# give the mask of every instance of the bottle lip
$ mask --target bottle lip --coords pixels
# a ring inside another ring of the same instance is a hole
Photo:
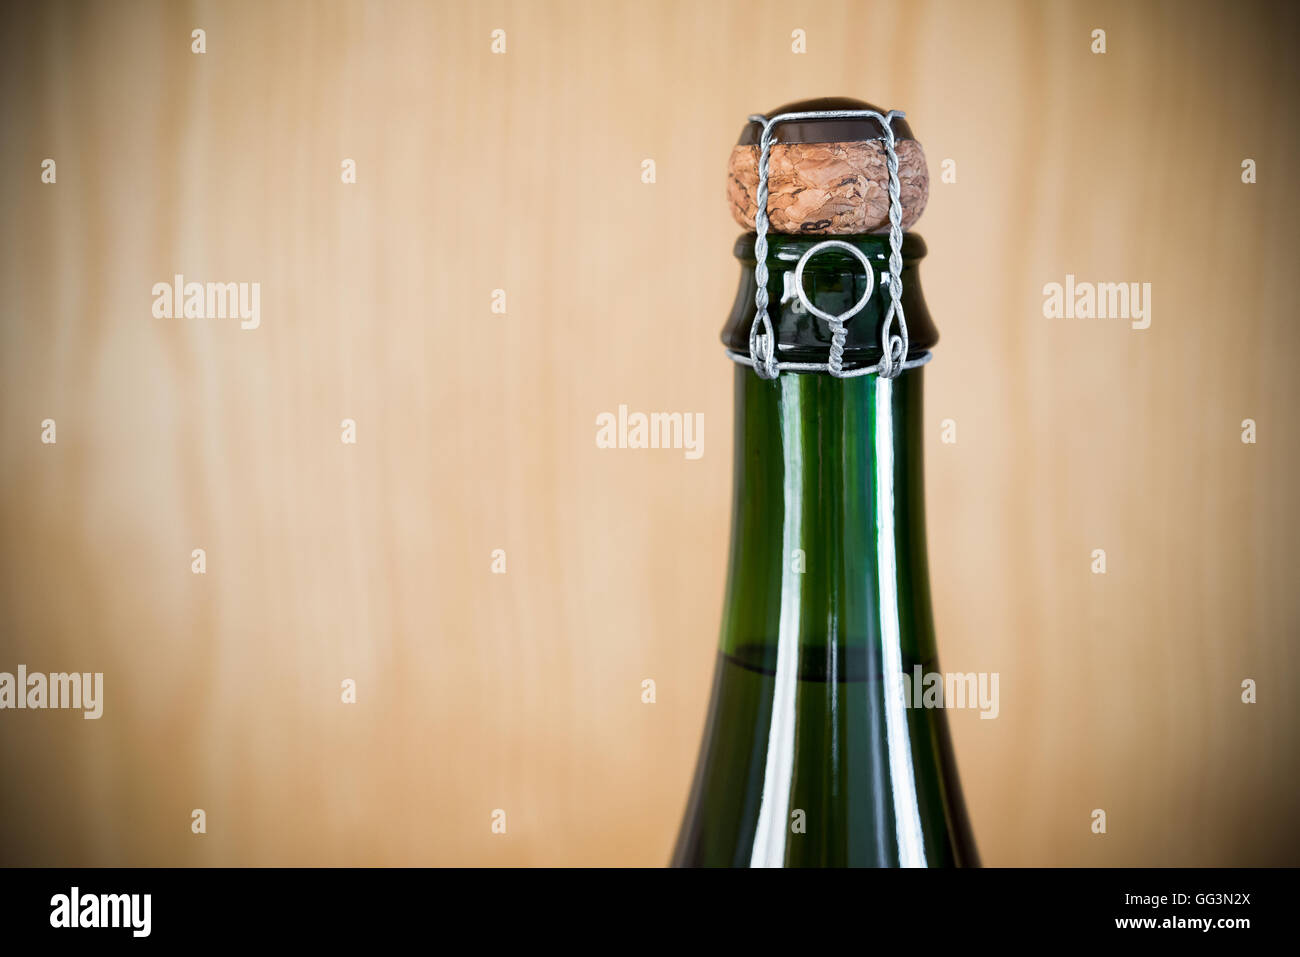
[[[796,263],[808,249],[828,239],[834,239],[847,242],[859,248],[871,258],[887,260],[890,252],[888,233],[879,233],[851,235],[800,235],[768,232],[768,261]],[[918,233],[903,233],[901,252],[905,262],[918,261],[929,252],[926,243]],[[733,255],[742,262],[757,263],[754,253],[757,234],[752,231],[740,234],[733,247]]]
[[[768,234],[770,317],[776,337],[779,361],[826,362],[831,342],[831,329],[826,322],[803,310],[792,300],[787,283],[805,252],[829,238],[823,235]],[[843,355],[847,364],[873,364],[881,357],[880,335],[889,300],[884,274],[888,271],[890,245],[887,233],[835,236],[861,250],[873,264],[876,277],[875,288],[865,307],[846,324],[847,336]],[[919,277],[919,260],[926,254],[926,242],[916,233],[904,233],[901,251],[904,263],[902,296],[909,335],[908,360],[913,360],[934,348],[940,337],[926,307]],[[810,296],[829,293],[835,305],[823,305],[832,312],[851,306],[860,291],[862,264],[842,249],[811,258],[804,271]],[[755,314],[755,232],[740,234],[733,250],[743,269],[733,308],[720,337],[728,351],[749,356],[750,333]],[[848,286],[838,277],[854,275],[855,279]]]

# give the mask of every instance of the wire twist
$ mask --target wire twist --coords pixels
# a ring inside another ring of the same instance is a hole
[[[832,340],[829,353],[828,364],[828,370],[834,377],[842,377],[843,365],[843,355],[847,334],[844,324],[837,320],[829,323],[832,334]]]
[[[749,120],[763,123],[764,127],[760,138],[759,181],[756,197],[757,204],[755,253],[756,257],[755,277],[757,288],[755,296],[756,318],[751,328],[749,345],[755,371],[761,378],[774,379],[780,374],[775,357],[775,334],[768,314],[769,296],[767,287],[769,272],[766,261],[768,248],[767,235],[768,225],[767,206],[769,187],[767,174],[772,140],[775,126],[760,114],[750,115]]]
[[[891,250],[889,259],[890,275],[889,288],[891,301],[883,323],[882,334],[882,377],[895,378],[901,370],[901,363],[905,360],[909,345],[907,327],[901,299],[902,288],[901,279],[902,262],[901,195],[895,139],[891,124],[886,119],[883,123],[885,134],[886,161],[889,178],[888,191],[889,197],[890,244]],[[900,333],[892,336],[890,329],[894,318],[898,321]],[[895,111],[890,111],[890,117],[895,116]]]

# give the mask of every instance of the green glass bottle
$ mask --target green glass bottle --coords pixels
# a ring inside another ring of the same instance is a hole
[[[822,372],[783,372],[775,379],[762,378],[746,365],[735,366],[735,459],[730,564],[719,655],[702,748],[673,860],[675,866],[944,866],[977,864],[943,709],[911,707],[898,678],[937,671],[927,566],[922,459],[922,368],[907,368],[892,379],[873,374],[841,379]],[[822,236],[768,235],[769,309],[782,361],[826,361],[831,333],[787,292],[796,263]],[[867,282],[857,258],[829,249],[806,262],[802,279],[809,298],[820,310],[837,315],[860,299]],[[916,266],[926,249],[917,235],[903,237],[902,302],[910,335],[909,358],[923,355],[938,339],[921,294]],[[878,333],[889,303],[887,283],[879,282],[863,310],[847,326],[845,365],[872,364],[881,358]],[[735,247],[743,269],[737,300],[722,338],[731,351],[745,354],[755,310],[755,236],[749,233]],[[885,235],[840,236],[885,270],[891,247]]]

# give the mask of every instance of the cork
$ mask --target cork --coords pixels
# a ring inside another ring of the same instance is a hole
[[[769,153],[769,228],[780,233],[840,235],[888,232],[889,225],[888,172],[881,125],[875,120],[828,120],[778,125],[777,138]],[[745,229],[754,230],[757,207],[758,166],[757,123],[750,123],[732,151],[728,167],[727,197],[734,219]],[[903,230],[909,230],[919,218],[928,200],[929,177],[923,150],[905,123],[895,120],[896,150],[898,158]],[[767,114],[839,109],[877,109],[858,100],[828,98],[785,105]]]

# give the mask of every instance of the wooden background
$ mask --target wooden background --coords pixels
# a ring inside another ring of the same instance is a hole
[[[724,194],[726,157],[746,116],[796,98],[837,93],[905,109],[932,165],[924,288],[943,337],[926,377],[931,564],[943,667],[1001,673],[1001,717],[953,716],[961,775],[986,864],[1298,864],[1295,800],[1299,763],[1296,441],[1297,19],[1284,5],[1167,3],[538,2],[513,3],[15,3],[2,14],[0,326],[0,670],[104,671],[107,700],[101,721],[66,712],[0,712],[0,860],[44,864],[663,864],[671,848],[697,751],[717,641],[729,516],[731,370],[717,339],[738,279]],[[261,327],[151,317],[151,286],[178,273],[197,280],[261,282]],[[594,417],[618,408],[705,413],[705,456],[596,449]],[[1065,278],[1152,283],[1152,324],[1043,318],[1042,286]],[[1090,833],[1091,809],[1108,811],[1108,834]],[[1258,681],[1258,704],[1240,703],[1242,679]],[[1090,573],[1092,549],[1107,550],[1108,574]],[[57,159],[57,184],[39,182],[43,158]],[[57,420],[57,445],[40,443],[42,419]],[[358,704],[340,703],[342,679],[356,679]],[[340,442],[341,419],[357,421],[357,445]],[[508,834],[489,832],[494,808],[507,810]],[[342,159],[356,159],[358,183],[340,183]],[[207,811],[207,834],[191,834],[191,809]],[[507,575],[489,573],[495,548],[507,550]],[[1245,157],[1258,161],[1258,184],[1240,182]],[[494,28],[507,30],[507,54],[489,52]],[[957,421],[958,444],[939,443],[945,418]],[[1092,29],[1107,30],[1107,53],[1090,53]],[[489,311],[495,288],[507,290],[507,315]],[[807,55],[790,52],[793,29],[807,31]],[[1246,417],[1258,422],[1258,444],[1239,440]],[[657,681],[657,704],[639,701],[645,677]],[[195,27],[206,29],[207,53],[189,52]],[[197,547],[207,549],[207,575],[189,570]],[[944,158],[956,160],[957,183],[939,181]],[[656,160],[657,182],[641,183],[643,159]]]

